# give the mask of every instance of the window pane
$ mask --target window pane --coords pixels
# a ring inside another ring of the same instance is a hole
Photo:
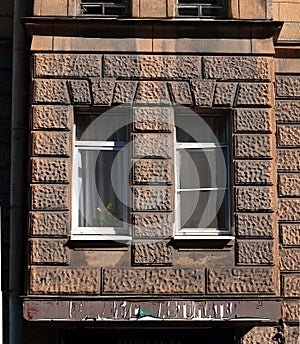
[[[195,17],[199,16],[199,8],[197,7],[179,7],[178,10],[178,15],[181,16],[190,16]]]
[[[192,191],[190,192],[179,192],[180,212],[180,226],[183,230],[185,228],[206,229],[212,228],[221,229],[228,229],[227,218],[227,194],[223,191]]]
[[[177,142],[201,142],[206,143],[210,142],[219,143],[227,143],[226,116],[200,116],[196,114],[193,115],[176,115],[175,118],[176,132],[176,136]]]
[[[128,142],[128,135],[129,117],[126,115],[115,114],[110,114],[76,114],[75,120],[76,128],[76,140],[87,141],[111,141]]]
[[[124,178],[123,176],[128,174],[124,170],[124,155],[122,151],[112,150],[105,150],[101,151],[91,150],[79,150],[79,162],[78,175],[80,184],[79,197],[79,227],[122,227],[123,225],[125,206],[121,201],[124,196],[123,192],[124,188],[123,182]]]
[[[223,188],[227,187],[227,175],[226,156],[227,148],[222,149],[187,149],[179,151],[179,171],[178,171],[180,178],[179,189],[205,188]]]

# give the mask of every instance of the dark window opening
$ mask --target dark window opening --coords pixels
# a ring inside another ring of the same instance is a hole
[[[224,0],[201,0],[203,1],[195,0],[177,0],[177,4],[176,13],[177,16],[188,17],[207,17],[220,18],[225,16],[225,9]]]
[[[85,15],[109,16],[127,16],[129,11],[129,1],[127,0],[104,0],[100,1],[92,0],[80,0],[81,13]]]

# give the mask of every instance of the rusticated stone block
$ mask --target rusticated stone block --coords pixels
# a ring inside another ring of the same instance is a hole
[[[67,210],[69,207],[69,187],[62,185],[35,185],[31,187],[32,191],[32,210]]]
[[[92,93],[93,101],[94,105],[105,105],[110,106],[112,102],[115,83],[115,79],[106,79],[92,78],[91,81]]]
[[[271,269],[255,268],[236,268],[232,269],[210,269],[208,275],[208,292],[211,294],[217,294],[221,293],[226,294],[273,294],[275,290],[274,279],[273,273]]]
[[[300,224],[283,224],[280,226],[281,230],[281,236],[283,245],[288,246],[300,246]]]
[[[73,106],[53,105],[35,105],[32,107],[33,129],[71,129],[71,121],[73,117]]]
[[[238,262],[239,264],[250,265],[273,264],[273,245],[272,241],[256,241],[250,240],[252,241],[238,241],[237,246],[237,250]]]
[[[235,161],[235,184],[258,184],[273,185],[273,175],[274,175],[272,167],[272,161]]]
[[[291,172],[295,171],[296,172],[300,171],[300,150],[290,150],[286,149],[286,150],[279,149],[278,151],[277,149],[277,169],[281,171],[287,171]]]
[[[163,268],[143,269],[103,269],[103,290],[104,294],[203,294],[205,289],[204,284],[204,270],[200,269],[169,269]]]
[[[287,196],[287,197],[291,196],[295,196],[299,197],[300,195],[300,174],[280,174],[279,177],[279,195],[282,196]]]
[[[276,79],[276,96],[281,97],[300,97],[300,77],[298,76],[277,76]]]
[[[236,189],[236,210],[241,211],[274,211],[274,191],[272,187],[240,187]]]
[[[300,318],[300,306],[299,302],[283,302],[282,306],[283,320],[286,322],[294,322],[298,323]]]
[[[273,236],[274,216],[271,214],[237,214],[236,219],[237,233],[239,237],[269,237],[269,238]]]
[[[227,80],[272,80],[273,72],[273,63],[272,58],[264,57],[242,57],[234,56],[230,57],[218,56],[212,57],[203,57],[204,71],[204,78]]]
[[[133,184],[154,184],[159,183],[172,184],[172,165],[170,161],[162,160],[140,160],[134,162],[133,169]]]
[[[134,108],[133,117],[133,129],[136,131],[152,131],[171,132],[173,124],[173,115],[172,108],[168,107],[163,107],[142,107]]]
[[[299,344],[300,334],[300,330],[298,325],[296,326],[286,326],[285,329],[285,337],[286,343],[291,344]]]
[[[54,239],[31,239],[31,264],[67,264],[69,261],[69,251],[65,245],[66,241]]]
[[[283,271],[300,271],[300,249],[282,249],[280,252],[280,270]]]
[[[191,80],[191,87],[193,95],[195,100],[195,104],[201,107],[211,107],[213,103],[214,92],[215,86],[215,82],[213,81],[206,81],[199,79],[193,79],[195,80]]]
[[[87,80],[72,80],[68,82],[69,85],[72,104],[91,104],[91,98],[89,84]]]
[[[133,213],[134,235],[137,238],[164,238],[171,237],[173,233],[173,225],[172,218],[171,214],[165,213]]]
[[[98,269],[84,268],[76,268],[44,267],[32,267],[30,271],[30,293],[33,294],[82,294],[100,294],[100,272]]]
[[[273,143],[271,135],[239,135],[235,137],[235,158],[268,158],[272,157],[272,147]]]
[[[117,81],[115,87],[114,92],[113,103],[117,103],[121,104],[130,103],[134,101],[134,99],[138,83],[139,82],[131,81]]]
[[[284,126],[279,124],[277,132],[277,144],[279,147],[283,147],[287,146],[292,147],[300,146],[300,125],[292,125],[294,126],[288,125]]]
[[[273,85],[270,83],[242,83],[239,87],[237,95],[237,106],[244,105],[249,105],[266,106],[271,107],[273,103]]]
[[[237,84],[231,83],[217,83],[215,88],[214,101],[214,105],[219,106],[217,105],[228,106],[233,106],[237,88]]]
[[[146,103],[144,104],[151,103],[155,104],[160,103],[170,103],[170,98],[167,86],[167,84],[163,82],[153,81],[140,81],[139,84],[136,95],[135,102],[138,103]]]
[[[300,221],[300,200],[298,199],[279,199],[278,202],[278,212],[279,220],[282,221]]]
[[[291,122],[299,122],[300,101],[298,100],[277,100],[275,104],[275,111],[276,119],[278,123]]]
[[[168,134],[133,134],[133,156],[136,158],[163,158],[167,159],[172,157],[172,135]]]
[[[33,132],[32,145],[32,149],[34,157],[35,156],[47,155],[68,156],[70,155],[70,133],[64,132]]]
[[[70,100],[67,85],[67,80],[51,79],[35,79],[33,82],[33,103],[42,103],[65,104],[70,104]]]
[[[173,204],[172,203],[172,189],[169,187],[133,187],[133,211],[172,211]]]
[[[172,247],[170,246],[168,241],[142,241],[140,242],[135,242],[133,249],[133,260],[134,264],[139,265],[170,265],[172,257]]]
[[[170,88],[173,101],[178,104],[188,105],[192,105],[192,98],[189,83],[187,82],[169,82],[168,84]]]
[[[171,56],[149,55],[142,55],[138,56],[134,55],[106,55],[104,58],[104,75],[108,77],[115,77],[121,79],[137,78],[144,79],[144,78],[151,79],[184,79],[200,77],[201,75],[201,57],[185,56]]]
[[[283,295],[286,297],[299,297],[300,295],[300,275],[284,275],[283,280]]]
[[[49,182],[70,182],[70,165],[68,159],[62,159],[36,158],[32,158],[32,182],[48,183]]]
[[[102,64],[101,63],[102,59],[102,55],[78,54],[58,54],[34,54],[34,75],[37,77],[49,77],[53,76],[68,77],[100,77],[101,75]]]
[[[242,337],[241,342],[241,344],[263,344],[272,343],[273,341],[273,337],[275,336],[277,332],[274,326],[271,326],[267,327],[254,327]]]
[[[234,113],[234,128],[235,132],[272,132],[272,110],[268,109],[236,109]]]
[[[39,212],[34,212],[30,214],[30,222],[31,234],[35,236],[49,236],[53,237],[56,236],[60,237],[64,237],[69,235],[70,227],[70,218],[68,212],[55,213]]]

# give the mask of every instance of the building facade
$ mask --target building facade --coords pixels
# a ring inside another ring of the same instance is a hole
[[[23,343],[78,343],[83,341],[121,343],[299,343],[300,229],[300,122],[299,1],[240,0],[190,1],[181,0],[45,1],[39,0],[25,6],[14,4],[13,65],[12,71],[11,146],[10,232],[10,275],[5,292],[9,299],[9,343]],[[9,65],[3,75],[7,81],[10,69]],[[10,122],[10,110],[3,123]],[[4,163],[3,172],[7,170],[8,163]],[[16,41],[24,31],[24,38]]]

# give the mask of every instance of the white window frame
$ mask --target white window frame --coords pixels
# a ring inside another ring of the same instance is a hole
[[[223,144],[194,142],[177,142],[176,137],[176,125],[175,128],[175,133],[174,137],[175,141],[174,145],[175,155],[174,153],[175,161],[175,207],[176,211],[174,229],[174,239],[190,239],[194,240],[201,239],[213,239],[220,238],[228,240],[235,239],[231,234],[231,229],[230,184],[230,151],[228,121],[226,117],[226,143]],[[224,156],[227,172],[226,176],[227,188],[215,188],[211,187],[205,188],[179,189],[180,174],[178,166],[179,160],[179,154],[180,150],[205,149],[222,149],[226,149],[226,156]],[[223,229],[217,228],[181,228],[180,225],[181,221],[180,206],[180,192],[199,191],[217,191],[219,190],[225,190],[226,204],[226,220],[228,227]],[[203,117],[207,116],[210,117],[221,115],[219,114],[204,114],[198,116]]]

